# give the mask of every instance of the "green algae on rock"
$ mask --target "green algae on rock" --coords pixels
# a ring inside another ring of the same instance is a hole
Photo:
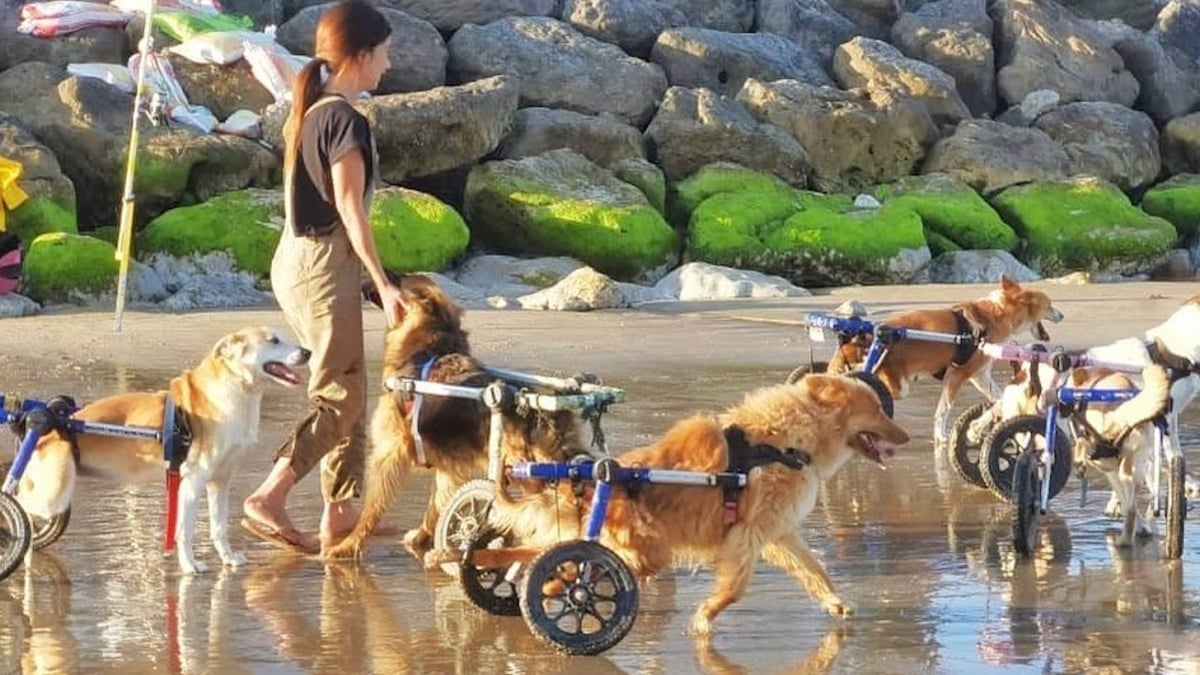
[[[6,214],[6,230],[15,233],[22,242],[31,241],[39,235],[52,232],[78,233],[74,204],[61,203],[48,196],[31,196],[14,210]]]
[[[920,215],[933,256],[951,250],[1001,250],[1012,252],[1016,247],[1018,239],[1015,232],[985,200],[971,187],[948,174],[933,173],[905,177],[891,184],[878,186],[873,195],[886,204],[902,205]]]
[[[238,268],[262,277],[269,275],[271,261],[282,230],[284,214],[283,196],[281,191],[250,188],[221,194],[203,203],[171,209],[154,219],[139,233],[135,253],[139,257],[158,252],[180,257],[225,250],[232,256]]]
[[[118,268],[115,256],[115,248],[111,243],[88,236],[61,232],[42,234],[29,243],[24,260],[21,292],[38,302],[70,302],[111,291],[115,286]]]
[[[369,216],[381,262],[385,269],[398,272],[441,271],[466,250],[470,239],[470,232],[463,218],[451,207],[434,197],[424,193],[399,187],[386,187],[376,191]]]
[[[1190,239],[1200,233],[1200,174],[1178,174],[1163,182],[1156,185],[1145,193],[1140,204],[1142,210],[1149,214],[1163,218],[1173,224],[1181,238]]]

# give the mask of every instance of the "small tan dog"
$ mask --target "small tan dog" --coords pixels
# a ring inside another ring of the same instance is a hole
[[[747,486],[737,496],[734,522],[728,522],[726,497],[719,488],[657,484],[639,485],[634,494],[620,486],[613,491],[600,542],[615,551],[639,578],[653,577],[676,561],[703,561],[715,566],[715,589],[694,615],[690,627],[695,634],[710,634],[715,616],[744,595],[759,557],[789,573],[835,617],[850,614],[850,609],[837,594],[828,575],[800,534],[802,523],[813,509],[823,482],[828,480],[850,459],[859,455],[881,464],[910,436],[884,413],[879,400],[870,387],[855,378],[813,373],[794,383],[760,388],[718,417],[698,415],[677,422],[657,443],[619,455],[620,465],[712,473],[723,472],[749,454],[766,448],[781,453],[807,453],[808,464],[798,469],[772,462],[750,470]],[[532,496],[512,498],[500,489],[491,520],[499,530],[513,533],[523,545],[542,549],[560,541],[581,538],[589,514],[594,483],[577,496],[567,481]]]
[[[302,382],[293,368],[305,365],[311,352],[287,341],[266,327],[245,328],[220,339],[196,368],[187,370],[171,380],[168,391],[123,393],[103,398],[81,408],[73,417],[87,422],[158,429],[163,427],[168,395],[175,401],[177,416],[191,435],[190,446],[180,468],[179,511],[176,529],[178,562],[184,573],[204,572],[207,568],[193,554],[195,526],[201,497],[207,492],[211,539],[223,564],[237,567],[247,562],[244,556],[233,550],[228,540],[228,483],[240,467],[245,454],[257,444],[264,383],[271,381],[293,388]],[[41,438],[19,485],[17,499],[28,514],[48,520],[67,511],[73,499],[77,474],[95,476],[124,484],[163,481],[164,449],[158,442],[87,433],[70,438],[54,430]]]

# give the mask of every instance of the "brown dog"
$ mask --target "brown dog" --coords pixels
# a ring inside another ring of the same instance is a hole
[[[394,278],[405,300],[405,316],[385,337],[383,376],[385,382],[396,376],[426,379],[446,384],[482,388],[495,380],[471,354],[467,334],[460,323],[464,312],[426,275],[406,275]],[[403,544],[420,560],[430,548],[439,513],[458,487],[487,468],[490,411],[481,401],[425,394],[422,401],[417,425],[426,467],[434,471],[434,488],[421,526],[406,533]],[[353,532],[327,552],[330,557],[360,557],[366,541],[397,494],[411,468],[422,464],[413,426],[414,399],[390,391],[380,396],[370,424],[370,449],[362,514]],[[564,461],[586,451],[579,438],[577,417],[573,412],[539,413],[535,411],[525,416],[506,412],[502,448],[503,462],[530,461]],[[378,294],[368,294],[369,300],[379,305]]]
[[[620,486],[612,493],[600,542],[614,550],[640,578],[652,577],[679,560],[699,560],[715,565],[715,590],[694,614],[691,627],[696,634],[708,634],[718,613],[742,597],[760,555],[799,581],[831,614],[842,616],[851,611],[835,592],[830,578],[797,529],[815,505],[821,483],[831,478],[843,464],[857,454],[881,463],[910,437],[884,413],[879,400],[870,387],[855,378],[812,373],[796,383],[766,387],[747,395],[743,402],[716,417],[694,416],[676,423],[659,442],[618,456],[620,465],[712,473],[725,471],[742,456],[768,446],[783,454],[804,452],[810,461],[800,469],[773,462],[750,470],[747,486],[737,495],[732,524],[727,519],[727,498],[720,488],[657,484],[640,485],[633,495]],[[527,497],[509,497],[500,489],[492,517],[493,525],[535,548],[582,536],[593,491],[590,486],[578,498],[567,483]]]

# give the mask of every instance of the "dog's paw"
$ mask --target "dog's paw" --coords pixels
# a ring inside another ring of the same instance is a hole
[[[1124,519],[1124,513],[1120,499],[1113,495],[1107,503],[1104,512],[1105,516],[1112,519]]]
[[[222,560],[225,565],[236,569],[247,565],[248,561],[244,554],[236,551],[230,551],[228,554],[222,555]]]
[[[424,530],[419,528],[410,530],[403,536],[403,543],[406,549],[419,561],[423,561],[425,554],[432,549],[432,536]]]
[[[191,575],[204,573],[208,571],[207,565],[200,561],[192,559],[185,559],[181,558],[179,562],[181,570],[184,574]]]
[[[843,618],[851,616],[854,610],[847,604],[839,599],[841,598],[833,597],[823,603],[826,610],[831,616]]]
[[[699,613],[693,616],[686,633],[694,637],[705,638],[710,637],[713,633],[713,626],[710,619]]]

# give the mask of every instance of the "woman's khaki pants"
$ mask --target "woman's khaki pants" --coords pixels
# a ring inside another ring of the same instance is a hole
[[[272,261],[271,278],[274,294],[289,324],[303,346],[311,350],[308,389],[311,406],[308,415],[297,424],[275,457],[289,457],[297,483],[319,462],[321,466],[321,489],[325,501],[337,502],[359,495],[364,462],[364,423],[366,383],[361,286],[361,265],[343,229],[324,237],[296,237],[286,226]]]

